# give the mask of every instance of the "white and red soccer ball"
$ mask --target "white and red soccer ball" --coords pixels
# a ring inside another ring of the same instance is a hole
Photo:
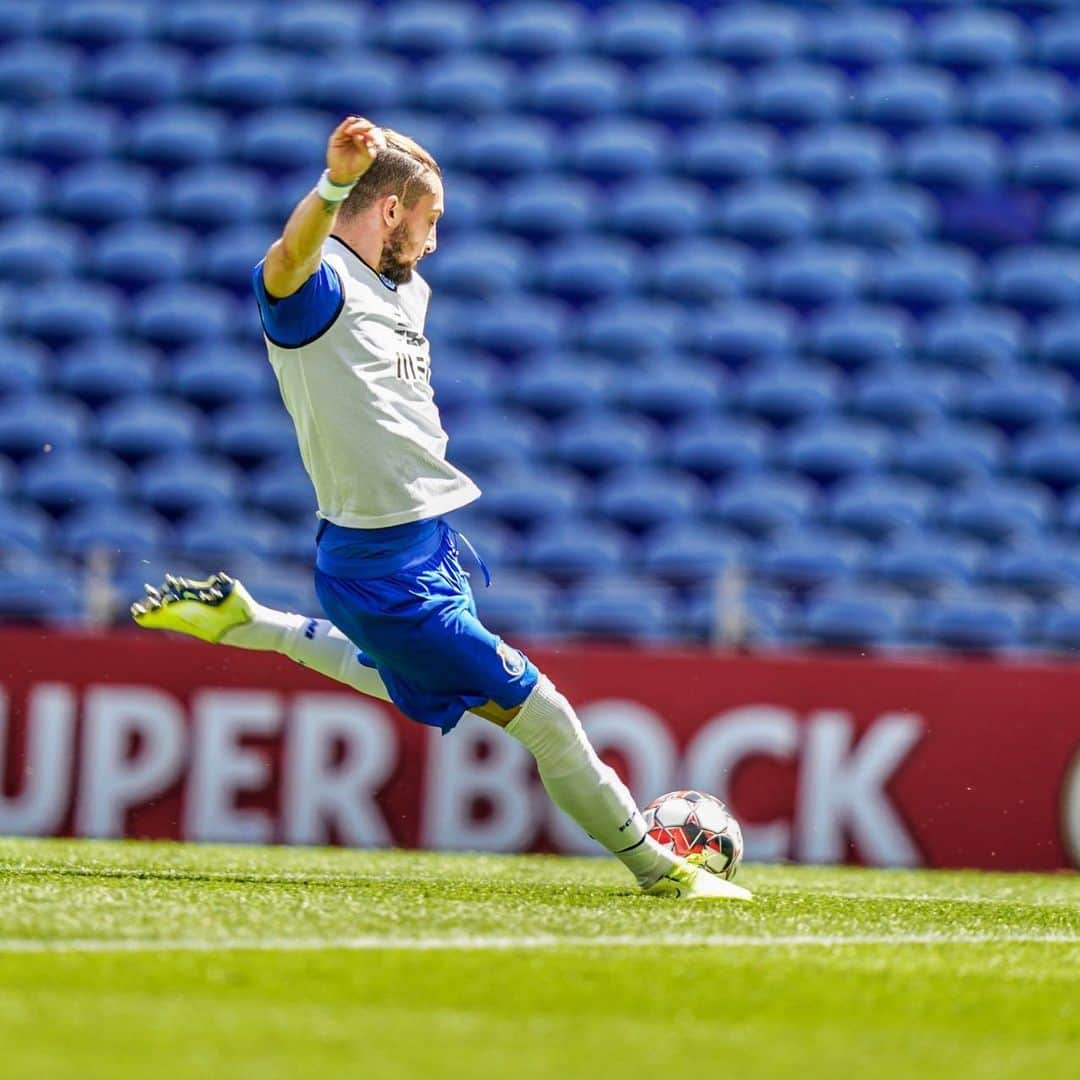
[[[724,803],[715,797],[695,790],[679,790],[662,795],[649,804],[643,812],[649,835],[661,845],[726,879],[734,877],[743,853],[743,839],[740,827]]]

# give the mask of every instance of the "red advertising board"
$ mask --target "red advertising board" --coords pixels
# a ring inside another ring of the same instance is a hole
[[[12,629],[0,634],[0,834],[103,836],[474,849],[589,851],[592,844],[547,803],[525,750],[487,723],[470,716],[448,737],[406,721],[391,709],[279,657],[140,633],[88,636]],[[1080,665],[1000,663],[979,660],[891,661],[817,655],[762,657],[583,646],[529,653],[576,705],[596,746],[625,776],[641,802],[671,788],[696,786],[724,797],[743,824],[750,859],[1042,870],[1080,866]]]

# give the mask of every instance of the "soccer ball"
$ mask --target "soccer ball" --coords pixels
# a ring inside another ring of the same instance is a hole
[[[743,854],[743,839],[740,827],[724,803],[716,797],[694,790],[679,790],[662,795],[649,804],[643,812],[649,835],[661,845],[716,874],[727,879],[734,877]]]

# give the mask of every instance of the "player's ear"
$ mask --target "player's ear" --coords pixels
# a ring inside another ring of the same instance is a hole
[[[389,227],[395,227],[399,222],[403,211],[400,198],[395,194],[391,194],[383,201],[383,217],[384,223]]]

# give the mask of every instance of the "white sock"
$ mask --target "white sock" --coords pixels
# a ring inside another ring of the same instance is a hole
[[[571,817],[592,837],[624,863],[644,889],[651,886],[679,862],[678,858],[648,837],[642,816],[629,792],[615,772],[597,757],[571,705],[546,676],[542,675],[518,714],[504,729],[520,741],[535,756],[541,779],[552,801]]]
[[[389,702],[390,697],[377,671],[362,664],[357,658],[357,647],[329,621],[280,611],[257,603],[253,604],[253,621],[232,628],[223,636],[222,642],[231,646],[253,650],[278,652],[300,664],[347,685],[361,693]]]

